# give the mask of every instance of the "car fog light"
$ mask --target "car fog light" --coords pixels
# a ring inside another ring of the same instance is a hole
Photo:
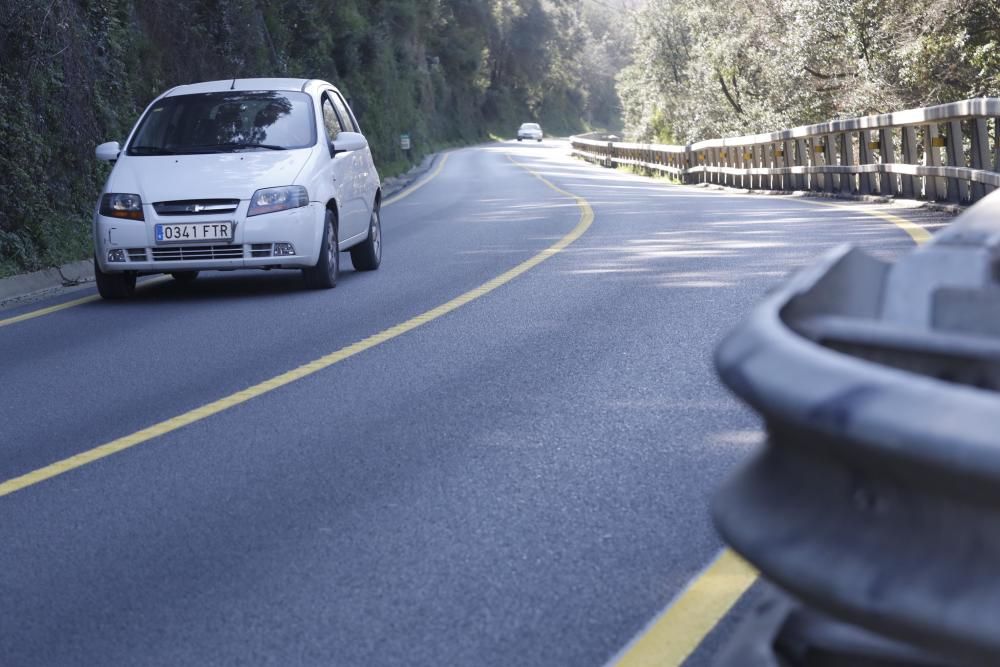
[[[108,262],[114,262],[118,263],[126,261],[125,249],[112,249],[108,251],[107,258]]]
[[[273,252],[274,256],[290,256],[295,254],[295,250],[293,244],[289,243],[276,243],[274,246],[274,250]]]

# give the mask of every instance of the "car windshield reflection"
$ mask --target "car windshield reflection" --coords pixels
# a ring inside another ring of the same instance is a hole
[[[316,141],[315,123],[310,98],[305,93],[268,91],[254,92],[232,91],[233,92],[183,95],[165,98],[149,109],[127,150],[127,154],[133,156],[222,153],[226,152],[287,150],[312,146]]]

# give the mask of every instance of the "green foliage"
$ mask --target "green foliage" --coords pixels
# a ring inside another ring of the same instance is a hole
[[[721,135],[763,132],[840,117],[877,113],[954,101],[982,95],[1000,96],[1000,3],[996,0],[767,0],[755,3],[714,0],[648,0],[632,21],[636,26],[632,64],[621,72],[618,83],[628,133],[641,139],[661,139],[667,135],[682,143]]]
[[[615,17],[572,0],[274,0],[25,0],[0,4],[0,208],[0,275],[41,268],[90,255],[90,217],[108,168],[92,157],[96,143],[125,138],[146,104],[174,85],[235,77],[286,77],[323,78],[337,85],[351,101],[383,176],[394,175],[437,147],[481,141],[492,132],[510,138],[520,122],[539,120],[549,134],[574,131],[593,124],[617,126],[618,106],[613,74],[621,67]],[[414,148],[410,157],[399,149],[399,134],[409,132]]]

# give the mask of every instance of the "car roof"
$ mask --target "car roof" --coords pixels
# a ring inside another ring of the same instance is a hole
[[[239,78],[189,84],[178,86],[164,93],[163,97],[202,93],[235,91],[251,91],[270,90],[311,92],[316,88],[333,86],[325,81],[314,79],[280,78]]]

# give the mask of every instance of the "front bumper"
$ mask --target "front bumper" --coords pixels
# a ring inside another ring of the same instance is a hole
[[[152,206],[144,205],[145,220],[140,221],[112,218],[94,214],[94,238],[97,260],[103,272],[135,271],[141,273],[205,270],[230,270],[248,268],[300,268],[314,266],[318,260],[326,211],[324,206],[315,202],[300,208],[251,217],[246,216],[248,202],[241,202],[236,211],[224,216],[158,216]],[[233,241],[200,241],[188,243],[162,243],[155,240],[155,224],[211,223],[231,221],[234,225]],[[277,244],[291,244],[295,253],[288,255],[275,254]],[[120,261],[110,261],[109,254]]]

